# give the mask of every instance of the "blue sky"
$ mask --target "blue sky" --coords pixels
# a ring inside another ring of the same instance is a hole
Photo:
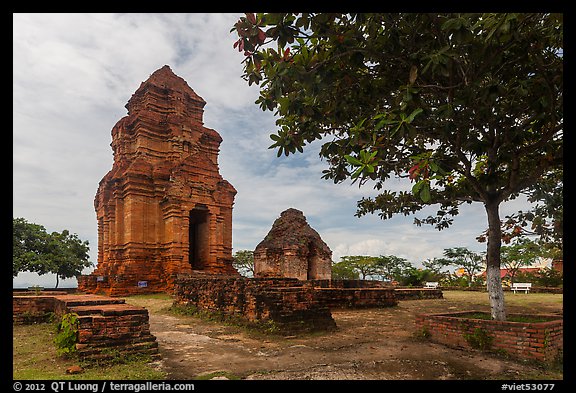
[[[271,142],[268,135],[275,131],[275,118],[271,112],[262,112],[254,102],[258,96],[258,86],[249,86],[241,77],[243,55],[232,47],[236,37],[230,30],[240,14],[13,14],[13,215],[44,226],[49,232],[67,229],[90,243],[90,259],[96,264],[97,230],[93,200],[100,180],[112,168],[111,129],[118,120],[127,114],[124,106],[141,83],[156,70],[166,64],[207,102],[204,113],[205,126],[217,130],[223,138],[219,159],[220,173],[238,190],[233,211],[233,250],[253,249],[265,236],[280,213],[290,207],[302,210],[310,223],[332,250],[335,263],[344,255],[394,255],[405,258],[418,267],[423,260],[441,256],[445,248],[463,246],[475,251],[485,251],[485,245],[477,242],[474,238],[487,228],[487,222],[483,206],[478,203],[464,206],[452,227],[439,232],[431,227],[418,227],[413,224],[413,216],[398,216],[386,221],[374,215],[355,218],[356,201],[364,196],[377,195],[374,190],[347,182],[336,185],[320,177],[327,165],[318,156],[319,143],[314,143],[301,154],[277,158],[275,151],[267,149]],[[13,282],[15,287],[34,285],[55,286],[55,277],[22,273]],[[528,207],[525,201],[518,200],[501,205],[501,216]],[[410,182],[390,181],[389,188],[396,190],[410,188]],[[425,217],[437,209],[433,208],[419,212],[417,217]],[[75,280],[65,280],[60,286],[75,286]]]

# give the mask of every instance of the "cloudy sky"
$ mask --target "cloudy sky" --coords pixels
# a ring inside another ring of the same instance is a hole
[[[274,220],[287,208],[293,207],[303,211],[309,222],[333,251],[333,260],[338,261],[342,255],[394,255],[405,258],[418,267],[423,260],[441,256],[445,248],[463,246],[475,251],[485,251],[485,245],[474,240],[488,225],[482,204],[464,205],[452,228],[440,232],[432,228],[413,226],[413,216],[400,216],[384,221],[377,216],[355,217],[356,201],[362,197],[377,194],[373,189],[345,183],[337,185],[320,177],[327,164],[318,157],[319,144],[312,144],[300,155],[277,158],[275,151],[268,149],[275,120],[272,112],[262,112],[254,102],[258,96],[258,87],[248,85],[241,77],[243,55],[231,47],[237,37],[230,30],[240,14],[99,14],[13,14],[13,215],[44,226],[48,232],[66,229],[89,241],[91,261],[97,262],[97,227],[93,201],[100,179],[112,168],[111,129],[127,112],[124,106],[141,83],[156,70],[166,64],[207,102],[204,113],[204,125],[218,131],[223,139],[219,158],[220,172],[237,190],[233,215],[233,252],[245,249],[253,250],[268,232]],[[51,287],[55,284],[55,277],[22,273],[14,281],[15,288],[37,284]],[[502,205],[501,216],[526,207],[524,202],[517,201]],[[390,189],[409,188],[409,183],[391,182]],[[437,209],[422,210],[416,217],[425,217]],[[75,286],[75,280],[67,280],[60,286]]]

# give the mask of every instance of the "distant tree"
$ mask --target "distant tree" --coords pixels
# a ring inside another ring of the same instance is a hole
[[[536,241],[531,240],[524,237],[522,238],[518,238],[510,245],[502,246],[501,253],[502,264],[507,270],[507,275],[512,284],[515,282],[515,277],[522,267],[525,267],[530,265],[545,254]]]
[[[81,241],[76,234],[70,234],[68,230],[64,230],[60,233],[56,232],[48,234],[43,226],[37,224],[29,223],[24,218],[13,218],[13,276],[16,277],[20,272],[29,271],[42,275],[48,273],[56,274],[56,284],[54,288],[58,288],[60,279],[71,278],[80,275],[83,269],[92,266],[88,256],[89,246],[88,241]]]
[[[444,249],[444,258],[440,258],[439,261],[447,266],[452,265],[465,270],[468,281],[468,286],[472,286],[475,275],[481,271],[485,265],[485,253],[476,253],[464,247],[456,247]]]
[[[428,259],[422,262],[423,267],[433,273],[435,277],[434,278],[435,281],[440,281],[440,280],[449,276],[449,273],[446,271],[442,271],[448,266],[443,259],[439,258],[431,258],[433,259]]]
[[[380,268],[380,275],[384,278],[390,280],[395,280],[402,275],[404,271],[412,267],[411,263],[404,258],[399,257],[392,255],[385,256],[381,255],[375,261],[376,265]]]
[[[249,250],[239,250],[233,254],[233,265],[239,272],[241,274],[245,276],[252,277],[254,276],[254,255],[253,251]]]
[[[546,196],[538,194],[539,184],[549,176],[561,176],[563,165],[563,15],[556,13],[300,13],[247,13],[233,26],[239,37],[233,46],[245,54],[243,78],[250,84],[261,84],[260,95],[256,102],[262,109],[276,112],[278,129],[270,137],[278,155],[290,155],[316,140],[322,140],[320,156],[328,165],[322,177],[339,183],[349,179],[364,184],[371,183],[382,194],[358,201],[357,216],[375,212],[385,220],[398,213],[408,215],[431,205],[439,206],[436,215],[414,220],[416,224],[430,224],[439,229],[449,228],[463,203],[481,203],[488,220],[487,243],[487,286],[492,318],[506,320],[505,304],[500,276],[502,233],[499,209],[501,204],[527,192],[542,200]],[[390,177],[408,178],[414,182],[411,192],[385,190]],[[549,196],[550,188],[544,187],[539,190]]]
[[[412,286],[410,287],[422,286],[425,281],[432,281],[435,277],[435,273],[427,269],[417,268],[413,266],[409,268],[404,270],[401,275],[397,279],[401,286]]]
[[[36,272],[43,275],[49,271],[47,264],[44,261],[44,256],[47,251],[46,246],[49,236],[43,226],[38,224],[30,223],[25,218],[13,218],[13,277],[15,277],[21,272],[27,271]]]
[[[360,273],[351,266],[345,261],[340,261],[332,265],[332,280],[355,280],[360,278]]]
[[[378,275],[380,274],[382,270],[381,266],[377,264],[378,258],[371,256],[342,256],[340,261],[342,265],[347,267],[359,273],[361,279],[364,280],[368,277]]]
[[[89,245],[88,241],[83,241],[75,234],[70,234],[68,230],[64,230],[60,233],[54,232],[49,236],[47,246],[47,252],[45,255],[46,262],[50,268],[50,272],[56,275],[56,284],[55,288],[58,288],[60,279],[72,278],[81,275],[84,268],[90,268],[93,264],[89,260]]]

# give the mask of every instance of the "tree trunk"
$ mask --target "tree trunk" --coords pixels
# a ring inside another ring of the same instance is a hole
[[[492,319],[496,320],[505,321],[506,317],[504,295],[500,273],[501,228],[499,213],[499,203],[484,203],[488,218],[488,231],[487,254],[487,267],[486,271],[487,287],[491,309],[491,313]]]
[[[57,289],[59,284],[59,276],[60,275],[56,274],[56,282],[55,289]]]

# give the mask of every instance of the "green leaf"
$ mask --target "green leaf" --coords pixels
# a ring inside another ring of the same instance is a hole
[[[357,123],[357,124],[350,128],[350,131],[358,131],[363,125],[366,120],[366,118],[364,118]]]
[[[423,185],[424,181],[423,180],[419,180],[421,181],[416,182],[412,188],[412,191],[413,195],[418,196]]]
[[[399,123],[397,127],[392,131],[390,135],[391,137],[395,135],[400,129],[404,122],[404,119],[403,121]]]
[[[411,123],[417,115],[423,112],[423,109],[421,108],[417,108],[406,118],[406,122],[409,123]]]
[[[359,167],[351,176],[352,179],[355,179],[359,177],[363,170],[363,167]]]
[[[387,125],[397,124],[398,122],[397,120],[393,120],[383,119],[384,120],[380,120],[375,126],[376,129],[380,129],[382,126]]]
[[[422,201],[426,203],[430,201],[431,197],[430,192],[430,186],[429,182],[425,181],[422,183],[424,183],[421,190],[420,189],[420,194],[419,194]]]
[[[349,163],[354,166],[361,166],[362,164],[362,162],[356,158],[352,156],[348,155],[345,155],[344,157],[347,161]]]

